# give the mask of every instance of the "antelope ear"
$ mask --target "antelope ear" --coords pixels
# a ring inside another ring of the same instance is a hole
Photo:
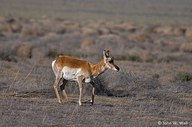
[[[103,56],[106,60],[106,50],[103,50]]]
[[[103,51],[103,56],[105,59],[109,57],[109,49],[108,51],[104,50]]]
[[[106,56],[109,57],[109,51],[110,50],[106,51]]]

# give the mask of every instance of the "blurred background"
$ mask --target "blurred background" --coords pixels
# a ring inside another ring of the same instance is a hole
[[[192,1],[190,0],[96,0],[98,1],[92,0],[34,0],[0,0],[0,16],[5,17],[29,18],[37,19],[44,18],[49,18],[55,20],[62,20],[85,21],[89,20],[98,21],[110,21],[119,22],[124,21],[132,23],[136,23],[153,24],[157,23],[163,25],[191,25],[192,15],[192,7],[191,9]]]

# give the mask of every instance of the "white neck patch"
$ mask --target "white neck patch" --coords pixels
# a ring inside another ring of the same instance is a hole
[[[102,66],[101,69],[103,73],[105,71],[105,67]]]

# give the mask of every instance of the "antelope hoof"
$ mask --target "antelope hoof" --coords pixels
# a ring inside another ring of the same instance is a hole
[[[93,100],[90,100],[90,101],[93,106],[94,101],[93,103]]]
[[[62,100],[60,98],[59,103],[62,104]]]
[[[79,105],[82,106],[82,104],[79,100]]]

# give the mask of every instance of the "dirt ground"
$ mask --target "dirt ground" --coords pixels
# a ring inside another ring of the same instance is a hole
[[[40,127],[47,126],[78,126],[82,127],[97,126],[152,126],[166,125],[173,126],[191,126],[192,106],[191,104],[192,100],[192,88],[191,83],[189,83],[178,81],[170,81],[170,78],[165,80],[164,77],[169,77],[169,73],[175,73],[174,69],[179,69],[181,65],[165,64],[167,65],[157,64],[148,64],[122,61],[116,62],[122,69],[118,74],[109,70],[97,79],[101,82],[97,84],[95,102],[92,106],[90,102],[92,85],[83,84],[83,106],[79,106],[78,101],[78,85],[73,82],[68,82],[66,90],[71,103],[67,103],[59,90],[59,93],[63,100],[63,104],[59,104],[56,97],[53,86],[54,80],[54,75],[51,69],[51,66],[33,65],[29,63],[17,63],[1,61],[1,87],[0,102],[1,119],[0,126],[36,126]],[[158,72],[164,74],[160,79],[153,78],[150,74],[154,72]],[[186,66],[182,68],[187,70],[191,68],[191,66]],[[125,69],[129,70],[125,75]]]
[[[167,2],[154,0],[143,2],[135,0],[131,0],[127,2],[123,0],[117,3],[113,0],[110,4],[106,1],[101,5],[100,1],[92,2],[86,0],[78,1],[67,2],[59,0],[60,5],[51,0],[46,1],[23,1],[13,4],[13,2],[6,0],[2,0],[0,6],[0,113],[0,126],[4,127],[19,127],[23,126],[36,127],[58,126],[71,127],[128,127],[187,126],[192,126],[192,40],[191,11],[190,0],[183,2],[176,0]],[[120,68],[119,72],[108,70],[93,81],[96,83],[95,100],[93,105],[90,103],[92,91],[92,85],[83,83],[82,100],[83,105],[79,106],[78,101],[79,89],[76,82],[68,82],[66,86],[66,92],[71,103],[66,102],[58,85],[58,90],[63,103],[59,105],[53,86],[55,79],[51,64],[59,55],[67,55],[79,59],[86,60],[94,64],[98,63],[102,57],[102,50],[110,50],[110,56],[114,57],[116,63]]]

